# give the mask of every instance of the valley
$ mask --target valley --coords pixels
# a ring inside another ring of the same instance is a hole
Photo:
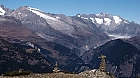
[[[0,70],[0,74],[10,71],[19,70],[20,68],[31,71],[34,73],[40,73],[38,74],[30,74],[32,75],[36,75],[44,77],[49,74],[46,73],[52,72],[56,62],[58,62],[60,69],[64,71],[76,73],[80,73],[86,71],[92,71],[99,68],[100,59],[97,58],[102,54],[106,56],[106,70],[116,76],[117,78],[122,77],[133,77],[140,76],[140,67],[139,69],[140,61],[140,26],[137,22],[132,22],[119,16],[106,13],[92,14],[78,14],[74,16],[67,16],[63,14],[59,14],[47,13],[35,8],[30,7],[26,6],[22,6],[14,10],[7,8],[3,5],[0,5]],[[40,74],[45,73],[47,74]],[[81,78],[83,77],[78,77]]]

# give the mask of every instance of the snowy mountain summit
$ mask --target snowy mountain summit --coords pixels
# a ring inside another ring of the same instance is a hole
[[[0,8],[0,15],[4,15],[5,14],[5,10],[1,7]]]
[[[40,9],[39,9],[28,7],[29,10],[34,13],[45,19],[48,19],[56,21],[56,18],[54,18],[43,13],[42,13]]]
[[[129,21],[120,17],[121,16],[115,16],[111,14],[104,13],[101,13],[97,14],[91,14],[87,15],[83,14],[79,15],[81,14],[78,14],[77,17],[88,20],[91,20],[95,25],[96,23],[97,27],[101,27],[102,29],[109,30],[113,30],[119,25],[125,24],[129,23]]]
[[[92,23],[93,23],[99,28],[104,31],[104,32],[110,36],[110,35],[115,37],[116,38],[128,38],[130,37],[139,35],[139,29],[140,31],[139,27],[140,28],[139,24],[135,23],[136,22],[131,22],[126,19],[123,18],[119,16],[106,13],[100,13],[98,14],[88,14],[90,15],[82,14],[77,14],[76,16],[80,18],[85,20],[92,21]]]
[[[0,4],[0,15],[7,15],[13,11],[14,10],[10,10],[10,9],[5,7],[5,6]]]

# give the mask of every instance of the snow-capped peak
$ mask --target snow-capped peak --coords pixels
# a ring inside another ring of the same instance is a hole
[[[5,10],[3,10],[0,6],[0,15],[4,15],[5,14]]]
[[[57,18],[52,17],[41,12],[41,10],[34,8],[28,7],[29,10],[34,13],[47,20],[49,19],[50,20],[57,21]]]
[[[95,18],[96,22],[99,24],[103,24],[103,19],[99,18]]]
[[[104,18],[105,24],[106,25],[110,25],[111,21],[111,19],[109,18]]]
[[[119,18],[121,17],[116,16],[113,16],[113,20],[114,19],[116,24],[120,24],[121,21],[122,23],[122,19]]]
[[[81,17],[79,13],[77,16],[80,17]]]
[[[38,11],[42,11],[40,9],[28,7],[32,10]]]
[[[61,18],[57,16],[55,18],[59,19]]]
[[[92,22],[92,23],[96,23],[95,22],[94,18],[90,17],[90,18]]]
[[[127,24],[130,22],[126,19],[122,18],[119,16],[106,13],[101,13],[103,12],[96,14],[88,14],[90,15],[82,14],[77,14],[76,16],[83,19],[89,20],[93,21],[91,22],[97,25],[98,28],[101,24],[103,28],[107,28],[108,26],[109,30],[111,27],[111,29],[115,29],[115,27],[119,26],[117,25]]]

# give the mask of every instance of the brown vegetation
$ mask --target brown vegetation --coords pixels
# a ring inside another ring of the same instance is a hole
[[[57,73],[50,73],[46,74],[33,74],[21,76],[12,76],[14,77],[6,76],[1,76],[0,78],[88,78],[86,77],[85,77],[79,74],[71,74]]]

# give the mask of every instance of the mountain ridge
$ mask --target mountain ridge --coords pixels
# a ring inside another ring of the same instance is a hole
[[[22,22],[14,17],[10,16],[0,16],[0,38],[2,38],[7,41],[10,42],[9,45],[12,43],[12,44],[16,45],[17,48],[22,48],[20,49],[26,50],[25,53],[27,52],[32,53],[33,50],[33,53],[35,49],[36,53],[30,54],[36,58],[44,58],[48,60],[51,64],[55,64],[55,62],[58,62],[60,69],[68,71],[79,72],[81,71],[77,69],[75,69],[83,64],[84,64],[83,60],[79,57],[70,49],[66,47],[61,45],[54,42],[47,41],[47,40],[40,37],[34,32],[30,29],[29,29],[21,23]],[[35,60],[26,59],[28,60],[32,63],[34,64]],[[16,59],[14,59],[14,62],[17,63]],[[36,56],[36,54],[38,54],[41,56]],[[5,60],[7,62],[12,60]],[[11,52],[14,52],[10,50],[9,52],[13,53]],[[31,67],[35,67],[33,64]],[[42,70],[39,70],[43,72],[43,67]],[[49,71],[50,71],[53,69],[51,68]],[[1,51],[2,53],[3,55],[3,51]],[[13,70],[16,68],[11,69]],[[9,47],[10,48],[13,46]],[[38,66],[37,69],[39,68]],[[12,62],[11,64],[13,64]],[[27,65],[26,63],[25,65]],[[3,72],[5,72],[4,70]],[[36,71],[37,73],[37,70]]]
[[[12,16],[16,17],[16,18],[21,20],[24,25],[31,29],[39,36],[47,40],[58,43],[71,49],[75,49],[79,50],[83,52],[86,50],[86,46],[90,47],[91,45],[95,46],[94,44],[90,44],[90,42],[97,44],[99,44],[103,43],[109,39],[110,39],[107,35],[95,26],[95,24],[90,23],[92,22],[85,21],[76,17],[69,17],[64,15],[56,14],[52,14],[41,12],[40,10],[32,8],[25,6],[26,7],[21,7],[11,13],[10,16]],[[101,37],[105,40],[102,41],[100,37]],[[97,35],[99,37],[93,37]],[[83,53],[78,54],[78,53],[76,54],[80,55]],[[65,18],[67,19],[62,19]],[[82,33],[84,34],[79,34]],[[91,40],[88,40],[89,39]]]
[[[98,68],[99,64],[99,61],[98,56],[102,54],[106,56],[106,70],[112,73],[118,77],[135,77],[139,76],[139,70],[140,70],[138,65],[139,65],[140,54],[139,52],[140,50],[133,45],[129,43],[122,39],[118,39],[110,41],[103,45],[95,49],[90,49],[89,51],[85,52],[83,56],[82,57],[82,58],[85,62],[86,63],[91,65],[91,68]]]

